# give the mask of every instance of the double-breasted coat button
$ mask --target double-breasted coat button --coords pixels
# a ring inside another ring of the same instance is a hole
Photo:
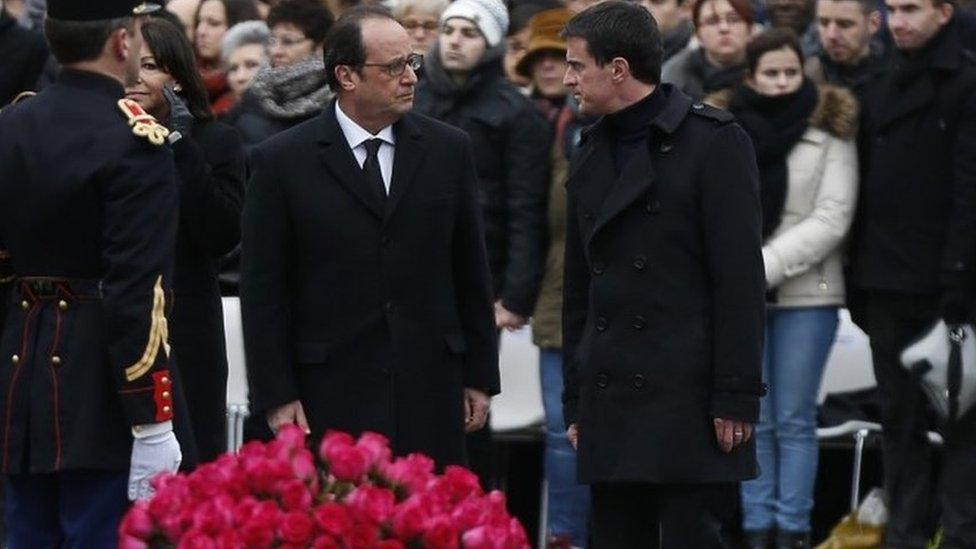
[[[633,322],[633,327],[638,330],[643,329],[646,325],[646,318],[640,315],[636,315]]]
[[[163,399],[170,399],[170,395],[169,391],[163,391],[161,395]]]
[[[167,405],[168,406],[163,406],[162,411],[166,414],[170,413],[171,409],[171,407]]]
[[[606,388],[608,385],[608,375],[605,373],[600,373],[596,375],[596,385],[601,388]]]
[[[605,267],[603,263],[601,262],[595,262],[592,267],[592,271],[594,275],[602,275],[605,271]]]
[[[162,385],[167,386],[170,384],[170,379],[166,376],[162,376],[164,377],[161,377],[160,381]]]
[[[596,319],[595,324],[596,329],[601,332],[605,331],[609,327],[609,322],[606,318],[601,316]]]
[[[592,222],[594,217],[592,213],[586,211],[583,215],[584,220],[588,222]]]
[[[388,246],[391,242],[391,238],[387,235],[384,234],[381,238],[381,244],[384,246]]]
[[[647,262],[647,258],[642,255],[636,255],[633,264],[634,268],[640,271],[645,270]]]
[[[29,302],[25,300],[23,300],[20,305],[22,309],[27,310],[30,306]]]
[[[673,146],[670,142],[665,142],[661,144],[659,149],[661,153],[666,153],[672,150]]]
[[[12,354],[11,360],[13,364],[18,364],[20,360],[20,358],[18,355],[14,354],[13,356]]]
[[[51,362],[53,365],[58,366],[62,364],[62,359],[57,355],[55,355],[51,357]]]
[[[63,311],[68,309],[68,303],[64,300],[59,300],[58,305],[59,309]]]
[[[391,313],[395,312],[395,306],[393,302],[392,301],[389,301],[385,302],[383,307],[385,312],[387,313]]]
[[[656,199],[651,199],[647,204],[646,209],[647,213],[651,214],[655,214],[659,212],[661,207],[660,202]]]
[[[640,389],[644,386],[646,382],[646,378],[641,374],[636,374],[633,378],[633,385],[635,389]]]

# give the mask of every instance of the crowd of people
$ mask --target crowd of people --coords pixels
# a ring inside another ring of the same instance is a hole
[[[248,437],[266,438],[293,422],[318,439],[329,428],[384,432],[398,452],[423,451],[442,464],[467,462],[487,485],[495,484],[489,398],[499,392],[498,333],[530,327],[541,358],[548,547],[713,547],[734,542],[750,549],[809,547],[817,467],[817,395],[843,307],[870,338],[881,407],[888,548],[923,548],[939,532],[942,548],[976,548],[976,416],[937,425],[946,441],[938,452],[926,440],[935,420],[917,380],[900,362],[901,351],[936,321],[973,322],[976,302],[976,9],[957,0],[230,0],[172,0],[160,6],[123,0],[1,0],[0,22],[0,348],[7,356],[0,374],[0,433],[10,547],[102,546],[128,499],[145,497],[150,473],[209,462],[226,450],[226,361],[221,295],[241,297],[251,403]]]

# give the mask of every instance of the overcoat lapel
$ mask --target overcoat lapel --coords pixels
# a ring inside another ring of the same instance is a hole
[[[394,125],[394,133],[396,142],[395,149],[390,194],[386,202],[384,224],[390,220],[402,198],[407,192],[424,157],[427,147],[423,134],[408,114]]]
[[[335,101],[321,115],[321,128],[319,142],[323,162],[336,181],[350,193],[359,199],[367,209],[379,219],[383,219],[383,207],[378,198],[371,190],[354,156],[338,123],[335,113]]]

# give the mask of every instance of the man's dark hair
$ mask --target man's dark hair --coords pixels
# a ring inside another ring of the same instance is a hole
[[[749,73],[754,77],[760,58],[766,53],[788,47],[796,53],[802,67],[804,58],[798,37],[792,29],[779,27],[774,27],[766,30],[752,38],[746,46],[746,57]]]
[[[656,22],[647,10],[636,4],[620,0],[611,0],[590,7],[576,15],[569,21],[562,33],[565,38],[579,38],[586,41],[587,51],[595,60],[598,65],[603,66],[618,57],[627,60],[632,74],[637,80],[649,84],[659,84],[663,57],[662,38]]]
[[[267,19],[267,24],[270,30],[278,24],[291,24],[298,28],[303,34],[317,45],[322,44],[329,30],[335,21],[331,12],[321,3],[311,0],[283,0],[270,9]]]
[[[181,86],[180,94],[186,101],[188,109],[196,120],[209,120],[214,117],[209,104],[207,93],[198,70],[193,49],[185,33],[168,21],[160,18],[152,18],[141,26],[141,33],[158,66],[170,74]]]
[[[396,21],[388,10],[379,6],[363,5],[345,11],[331,28],[325,38],[323,46],[324,52],[324,63],[328,86],[337,94],[340,89],[339,82],[335,75],[335,68],[340,65],[348,65],[359,70],[366,61],[367,52],[362,34],[362,22],[371,19],[386,19]]]
[[[84,21],[66,21],[46,16],[44,23],[44,31],[51,53],[60,64],[70,64],[95,60],[100,56],[109,37],[120,28],[125,28],[130,32],[134,32],[134,21],[132,17],[123,17],[104,20]]]
[[[861,9],[863,14],[867,15],[875,11],[881,11],[882,8],[882,4],[880,4],[875,0],[823,0],[825,1],[838,2],[849,1],[853,1],[857,3]],[[819,2],[820,0],[816,0]]]

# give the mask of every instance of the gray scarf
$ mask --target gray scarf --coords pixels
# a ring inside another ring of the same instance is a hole
[[[290,65],[279,67],[263,66],[254,77],[248,91],[252,94],[263,111],[272,117],[288,119],[308,117],[324,109],[334,95],[327,84],[323,61],[320,56],[315,55]]]

